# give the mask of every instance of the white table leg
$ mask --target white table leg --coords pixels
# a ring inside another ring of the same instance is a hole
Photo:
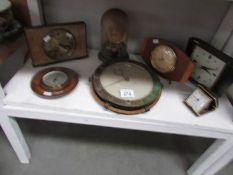
[[[231,160],[233,160],[233,147],[228,151],[227,152],[227,153],[217,161],[207,170],[207,175],[217,174],[215,173],[217,173],[229,163],[230,163]]]
[[[8,139],[10,143],[17,155],[21,163],[29,163],[29,162],[31,155],[29,149],[27,145],[20,129],[16,120],[13,118],[6,116],[2,116],[2,113],[1,115],[1,124],[2,128]]]
[[[214,172],[212,170],[210,173],[208,169],[211,167],[223,157],[232,147],[233,149],[233,137],[232,137],[226,140],[222,140],[220,139],[216,141],[210,146],[206,152],[202,154],[200,158],[192,165],[188,171],[188,174],[191,175],[213,175]],[[218,165],[220,170],[222,168],[221,165]]]

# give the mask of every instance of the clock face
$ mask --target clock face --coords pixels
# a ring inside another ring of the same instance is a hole
[[[143,68],[138,65],[137,65],[130,63],[116,63],[106,68],[100,76],[100,82],[103,87],[108,93],[117,98],[125,100],[138,100],[145,97],[152,91],[153,87],[153,80],[150,74]],[[125,93],[126,93],[127,89],[131,94],[132,95],[125,96],[122,94],[125,89]]]
[[[63,73],[65,72],[59,71],[53,71],[46,73],[42,78],[42,80],[43,84],[51,88],[60,88],[64,87],[67,83],[68,82],[68,78],[67,74]]]
[[[100,67],[93,76],[94,88],[97,94],[103,99],[113,104],[124,107],[138,107],[152,103],[161,93],[161,86],[159,80],[155,77],[148,71],[147,71],[145,66],[139,63],[130,61],[121,61],[117,62],[104,66]]]
[[[199,114],[206,108],[207,108],[212,101],[212,99],[205,93],[199,88],[198,88],[186,99],[186,103],[198,114]]]
[[[157,70],[162,73],[167,73],[172,72],[175,68],[176,63],[177,59],[177,57],[173,49],[166,45],[159,45],[155,47],[151,53],[151,63],[153,67]]]
[[[191,55],[191,58],[194,63],[195,63],[196,67],[191,76],[191,78],[192,78],[199,83],[204,85],[209,88],[213,87],[213,86],[220,76],[226,65],[223,61],[207,51],[202,48],[196,45]]]
[[[67,57],[73,56],[72,55],[75,48],[75,39],[73,35],[69,31],[62,29],[55,29],[48,33],[43,39],[43,47],[44,51],[48,57],[49,56],[52,59],[64,59]]]

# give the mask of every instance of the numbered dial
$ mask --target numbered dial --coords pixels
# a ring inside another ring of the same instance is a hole
[[[196,46],[191,56],[192,61],[195,63],[196,67],[191,76],[193,79],[199,83],[204,85],[209,88],[213,87],[213,86],[220,76],[226,65],[222,60],[218,59],[218,58],[207,51],[198,46]]]
[[[42,82],[44,85],[50,87],[48,88],[58,89],[63,87],[67,84],[68,80],[68,75],[61,71],[52,71],[50,72],[49,72],[42,77]]]
[[[68,31],[63,29],[57,29],[48,33],[43,39],[43,48],[45,53],[52,59],[64,59],[67,57],[73,56],[72,55],[75,48],[75,39],[71,32]]]
[[[145,66],[139,63],[131,61],[120,61],[122,62],[117,62],[102,66],[102,67],[98,68],[93,77],[94,88],[97,94],[103,99],[111,103],[115,104],[119,106],[135,107],[139,107],[143,105],[147,105],[153,102],[160,94],[161,90],[161,86],[158,79],[149,72]]]
[[[115,64],[110,66],[106,68],[103,72],[100,77],[100,80],[101,84],[106,91],[113,96],[119,98],[119,99],[130,100],[137,100],[145,97],[152,91],[153,87],[153,80],[150,74],[143,68],[138,65],[135,65],[131,63],[117,63]]]
[[[151,53],[151,63],[153,67],[157,70],[162,73],[168,73],[173,71],[174,69],[175,71],[176,60],[177,62],[177,57],[173,49],[166,45],[159,45],[155,47]]]

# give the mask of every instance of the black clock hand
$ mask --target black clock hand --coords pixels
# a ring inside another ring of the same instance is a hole
[[[198,64],[199,63],[195,60],[192,61],[201,69],[205,71],[210,74],[211,74],[210,71],[211,70],[217,70],[217,68],[212,68]]]

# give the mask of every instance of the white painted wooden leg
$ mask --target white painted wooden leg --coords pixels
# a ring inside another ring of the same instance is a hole
[[[208,172],[208,168],[209,168],[213,165],[219,160],[220,160],[222,156],[228,152],[233,146],[233,137],[230,138],[226,140],[222,140],[220,139],[214,142],[206,152],[202,154],[200,158],[192,165],[188,171],[188,174],[191,175],[213,175],[209,173]]]
[[[233,161],[233,147],[228,151],[227,152],[227,153],[217,161],[206,171],[207,173],[207,175],[217,174],[215,173],[217,173],[229,163],[231,162],[232,159]]]
[[[13,118],[6,116],[2,116],[2,113],[1,116],[1,124],[2,128],[10,143],[17,155],[21,163],[29,163],[29,162],[31,155],[29,149],[27,145],[20,129],[16,120]]]

